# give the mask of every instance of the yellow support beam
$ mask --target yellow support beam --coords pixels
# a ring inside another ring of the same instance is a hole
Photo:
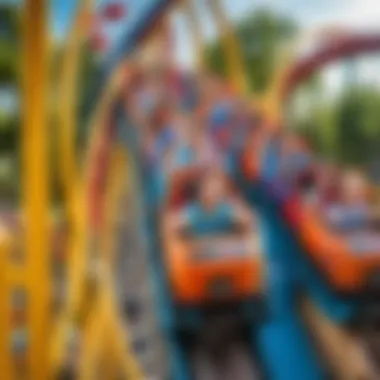
[[[91,380],[96,378],[96,367],[98,363],[102,348],[102,345],[106,344],[104,329],[103,317],[100,313],[99,305],[95,305],[94,309],[87,323],[83,332],[79,365],[77,376],[78,380]]]
[[[114,257],[116,247],[115,242],[115,230],[117,230],[117,223],[120,216],[120,205],[125,194],[128,190],[129,166],[129,159],[128,154],[123,146],[116,144],[112,151],[110,159],[110,168],[107,177],[108,184],[104,201],[105,211],[105,221],[102,231],[101,240],[99,245],[101,250],[101,276],[102,282],[98,313],[103,319],[102,330],[97,333],[103,334],[106,333],[108,346],[108,358],[112,359],[112,364],[117,371],[124,374],[125,378],[137,380],[144,379],[140,366],[135,357],[130,345],[131,341],[127,330],[120,321],[112,289],[113,280],[112,275],[115,264]],[[100,337],[89,336],[89,340],[97,339],[103,343]]]
[[[29,356],[29,379],[36,380],[48,379],[48,366],[46,358],[48,353],[48,342],[51,308],[50,297],[51,283],[49,241],[49,220],[48,209],[49,205],[48,176],[49,171],[48,164],[48,125],[46,105],[47,99],[47,84],[49,68],[47,56],[48,41],[47,18],[47,0],[26,0],[24,7],[24,36],[23,82],[24,86],[23,109],[22,138],[22,166],[23,180],[22,197],[25,216],[25,241],[28,299],[29,321],[30,330],[28,334],[29,340],[28,352]]]
[[[230,80],[237,90],[243,94],[249,93],[248,83],[245,74],[244,61],[241,49],[233,28],[224,12],[221,0],[206,0],[216,22],[224,48],[224,52],[227,62],[227,67]]]
[[[11,316],[10,303],[11,289],[9,279],[8,268],[11,246],[11,236],[8,230],[1,226],[0,233],[0,311],[1,309],[0,318],[0,362],[2,377],[5,379],[11,379],[13,378],[11,350],[10,351],[11,333]]]
[[[94,0],[81,0],[78,5],[78,9],[65,43],[65,48],[62,65],[62,72],[60,80],[59,97],[60,101],[59,106],[59,145],[60,171],[64,192],[65,200],[68,206],[69,215],[72,219],[74,212],[75,182],[78,176],[78,169],[75,145],[76,137],[78,99],[78,78],[80,63],[81,52],[83,44],[91,30],[92,18],[92,9],[94,5]]]
[[[75,308],[82,294],[81,290],[86,264],[87,237],[86,218],[82,181],[80,177],[79,166],[76,155],[75,142],[77,123],[78,90],[77,85],[81,52],[82,47],[91,29],[93,0],[79,0],[75,17],[66,40],[59,86],[59,96],[60,102],[58,111],[59,141],[59,167],[63,188],[65,205],[70,227],[70,232],[67,250],[68,254],[68,304],[65,311],[56,322],[52,336],[51,364],[54,370],[59,369],[65,356],[66,332],[72,328],[72,318],[75,313]]]
[[[120,216],[120,205],[125,195],[130,189],[128,188],[130,175],[130,163],[128,155],[123,146],[119,145],[114,147],[111,159],[111,169],[109,175],[106,203],[107,205],[105,233],[102,239],[103,258],[105,266],[105,282],[108,288],[105,292],[104,316],[106,314],[107,335],[110,339],[110,353],[112,353],[113,360],[119,367],[126,377],[137,380],[143,380],[144,378],[139,364],[136,359],[131,347],[131,342],[128,330],[124,329],[117,317],[118,312],[114,298],[111,292],[112,288],[112,269],[115,265],[114,256],[116,250],[114,231],[117,230],[117,223]]]
[[[135,357],[129,345],[128,336],[127,332],[122,325],[119,320],[112,293],[112,279],[109,275],[109,268],[103,265],[102,272],[102,282],[99,293],[88,321],[84,330],[83,339],[83,344],[78,376],[78,380],[93,380],[98,369],[96,366],[100,361],[108,366],[112,364],[115,370],[126,379],[140,380],[144,379],[140,366]],[[104,360],[111,360],[105,363]]]
[[[111,236],[104,237],[108,242],[99,241],[100,236],[94,236],[88,225],[88,201],[86,197],[88,188],[94,169],[94,155],[102,141],[107,125],[109,112],[116,98],[120,93],[125,77],[125,63],[121,63],[115,70],[105,88],[90,122],[92,134],[88,144],[88,148],[85,160],[83,176],[77,176],[74,185],[76,190],[73,199],[73,239],[70,243],[68,273],[69,280],[67,308],[57,325],[53,340],[52,360],[54,369],[59,369],[65,356],[65,334],[73,323],[73,317],[79,310],[83,309],[83,305],[85,294],[84,286],[88,275],[89,254],[94,248],[92,239],[95,239],[95,245],[100,249],[106,245],[112,246]],[[102,299],[111,297],[109,291],[107,296],[104,295],[106,285],[103,281],[99,284],[101,288],[91,302],[90,306],[89,318],[84,327],[83,348],[83,361],[80,367],[80,378],[88,379],[94,369],[93,358],[103,353],[98,344],[104,347],[104,330],[109,325],[118,324],[118,316],[116,312],[104,321],[103,316],[105,312],[104,301],[100,302],[98,298]],[[126,351],[120,328],[118,334],[114,334],[110,340],[109,345],[112,341],[112,349],[118,348],[116,357],[124,371],[130,371],[135,372],[134,368],[138,367],[131,355]],[[112,253],[102,251],[99,264],[104,266],[107,260],[112,261]],[[142,377],[131,377],[137,380]]]
[[[297,44],[293,43],[284,51],[280,55],[278,62],[280,62],[266,91],[260,98],[253,99],[253,104],[261,110],[271,128],[279,128],[284,121],[284,101],[282,98],[282,91],[285,81],[293,62]]]
[[[92,177],[94,169],[93,165],[94,161],[93,157],[97,150],[98,145],[102,143],[102,137],[107,126],[107,120],[108,113],[112,105],[122,86],[124,77],[124,66],[120,65],[114,72],[109,81],[100,100],[90,123],[90,128],[93,132],[90,139],[84,167],[84,177],[78,179],[74,208],[75,213],[74,226],[74,241],[71,242],[69,256],[69,266],[68,270],[70,282],[68,289],[68,308],[70,315],[79,306],[78,303],[81,299],[82,291],[83,279],[86,274],[86,264],[88,264],[88,253],[94,247],[89,247],[92,238],[88,226],[88,216],[89,212],[88,208],[87,189]]]

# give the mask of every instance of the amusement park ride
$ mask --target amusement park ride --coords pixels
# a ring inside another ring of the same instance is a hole
[[[190,246],[162,222],[140,173],[133,126],[122,104],[122,97],[133,77],[136,63],[129,58],[141,44],[146,46],[165,24],[165,16],[174,8],[186,7],[200,65],[204,67],[199,22],[191,1],[150,0],[129,2],[128,8],[118,1],[105,4],[96,19],[92,0],[79,2],[62,61],[59,114],[59,168],[64,196],[66,235],[65,245],[66,257],[64,303],[53,309],[60,287],[51,270],[54,253],[50,243],[54,230],[48,213],[51,208],[48,154],[50,147],[47,106],[48,80],[47,0],[25,1],[24,86],[24,116],[22,132],[23,193],[22,214],[23,231],[22,248],[16,255],[14,247],[19,237],[3,232],[0,272],[1,289],[0,354],[3,379],[108,379],[239,380],[265,378],[272,380],[315,380],[333,377],[339,379],[377,379],[365,365],[364,354],[357,349],[351,331],[358,333],[367,326],[375,327],[380,318],[378,313],[380,254],[376,251],[360,255],[344,241],[327,230],[302,202],[298,193],[286,199],[277,199],[270,184],[271,172],[279,160],[275,142],[268,144],[263,163],[238,167],[237,182],[260,223],[260,245],[258,231],[252,236],[233,236],[199,243],[196,256]],[[300,83],[329,62],[380,49],[380,36],[350,34],[327,42],[301,60],[293,59],[282,69],[265,97],[253,99],[254,107],[260,108],[272,133],[286,125],[283,116],[287,100]],[[76,86],[82,42],[91,40],[93,49],[102,50],[109,48],[105,35],[93,31],[95,24],[126,19],[126,32],[116,48],[111,50],[104,61],[104,73],[99,77],[101,92],[90,119],[90,136],[84,162],[79,164],[75,148],[77,90]],[[233,31],[218,0],[209,0],[208,4],[223,38],[230,82],[234,90],[247,96],[242,59]],[[302,289],[315,306],[298,305],[295,284]],[[159,360],[153,363],[145,358],[150,348]],[[134,327],[148,334],[147,338],[135,337]],[[147,291],[150,282],[155,291],[154,296]],[[136,313],[143,322],[135,326]],[[130,240],[141,240],[137,249]],[[357,362],[364,363],[360,369],[354,368]],[[227,363],[239,368],[234,373]],[[220,360],[210,360],[214,353]],[[145,235],[137,237],[142,229]]]

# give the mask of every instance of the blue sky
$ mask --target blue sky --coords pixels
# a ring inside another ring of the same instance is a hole
[[[297,21],[304,30],[311,29],[324,25],[338,25],[358,29],[380,29],[380,0],[374,0],[221,0],[224,6],[227,14],[232,20],[237,20],[248,12],[264,6],[268,7],[275,11],[289,16]],[[51,0],[50,9],[52,30],[55,37],[62,40],[70,24],[76,8],[77,0]],[[183,18],[179,14],[174,20],[174,32],[176,39],[176,55],[179,63],[191,66],[194,59],[191,42],[188,35]],[[212,38],[216,32],[212,22],[203,7],[199,6],[201,23],[204,35],[208,38]],[[121,33],[131,25],[124,22],[117,25],[105,27],[105,31],[108,35],[111,41],[117,40]],[[129,17],[133,16],[135,10],[145,6],[148,0],[116,0],[131,4],[129,8]],[[378,77],[378,62],[370,65],[363,71],[371,78]],[[338,72],[333,70],[329,83],[339,82]],[[21,4],[23,0],[0,0],[0,3],[6,3]],[[95,0],[98,4],[110,0]],[[205,0],[194,0],[199,4]]]
[[[317,7],[319,12],[325,9],[330,9],[334,6],[334,2],[339,4],[340,0],[323,0],[315,1],[293,0],[276,1],[270,0],[222,0],[228,14],[233,18],[239,18],[248,10],[263,6],[268,6],[279,11],[293,14],[296,18],[307,19],[315,15]],[[66,31],[73,15],[75,11],[77,0],[51,0],[51,11],[54,34],[61,37]],[[140,5],[146,2],[146,0],[128,0],[131,2],[133,1]],[[201,13],[204,14],[203,10],[201,5]],[[97,2],[105,1],[101,0]]]
[[[237,20],[255,9],[267,7],[278,13],[286,15],[293,19],[300,25],[301,29],[310,30],[325,26],[338,26],[357,29],[380,29],[380,0],[220,0],[223,4],[226,13],[230,19]],[[184,66],[191,67],[195,60],[191,42],[183,16],[178,12],[173,18],[173,28],[175,39],[175,54],[177,62]],[[52,25],[55,37],[62,38],[67,30],[76,7],[76,0],[51,0]],[[192,0],[197,2],[203,34],[207,40],[216,36],[216,29],[204,5],[204,0]],[[326,68],[326,80],[330,93],[339,92],[342,82],[341,66]],[[112,44],[132,25],[123,21],[113,25],[105,25],[103,29]],[[129,19],[133,19],[147,4],[154,0],[117,0],[129,4],[128,9]],[[378,77],[378,62],[371,62],[367,59],[360,72],[364,75],[363,80],[367,77],[372,81]],[[98,4],[104,2],[114,0],[95,0]],[[305,46],[313,45],[313,41],[309,39]]]
[[[271,0],[220,0],[224,5],[227,14],[233,19],[237,19],[243,16],[247,12],[265,6],[270,8],[278,12],[287,14],[298,21],[306,28],[312,27],[314,24],[325,21],[341,22],[351,24],[373,24],[379,19],[380,13],[380,1],[376,0]],[[55,35],[62,36],[67,29],[71,18],[75,10],[77,0],[51,0],[51,9],[53,30]],[[132,14],[135,8],[143,7],[147,3],[153,0],[117,0],[128,4]],[[199,6],[202,16],[201,18],[207,35],[210,23],[202,6]],[[204,3],[204,0],[195,0],[199,4]],[[97,0],[98,3],[105,2],[108,0]],[[13,1],[11,0],[0,0],[1,1]]]
[[[77,0],[50,0],[50,9],[51,23],[54,35],[58,36],[62,36],[66,31],[70,23],[70,21],[75,11]],[[0,4],[14,4],[18,5],[22,4],[25,0],[0,0]]]
[[[63,36],[66,32],[72,18],[75,12],[77,0],[51,0],[51,16],[52,24],[54,35],[59,37]]]
[[[275,11],[289,16],[297,21],[305,30],[324,25],[340,25],[344,27],[367,28],[378,28],[380,17],[380,0],[375,0],[220,0],[223,4],[227,14],[233,21],[242,17],[248,12],[261,7],[268,7]],[[76,7],[77,0],[51,0],[52,25],[54,34],[57,38],[62,38],[67,30]],[[187,63],[192,60],[190,43],[183,18],[179,15],[174,18],[175,34],[178,48],[177,54],[180,61]],[[203,6],[204,0],[195,0],[198,4],[199,11],[203,32],[206,38],[212,38],[216,32],[212,21]],[[103,28],[111,41],[115,41],[130,24],[123,22],[114,25],[107,25]],[[128,12],[131,19],[148,3],[156,0],[117,0],[128,4]],[[108,0],[97,0],[98,4]]]

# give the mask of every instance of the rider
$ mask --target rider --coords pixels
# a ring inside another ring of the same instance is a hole
[[[311,188],[314,180],[313,165],[313,159],[307,146],[304,140],[296,134],[292,133],[281,134],[277,133],[269,144],[270,144],[264,157],[268,161],[264,164],[267,169],[266,178],[273,186],[276,196],[281,199],[286,199],[297,190],[303,193]]]
[[[196,118],[187,113],[178,111],[174,119],[174,126],[176,137],[174,143],[168,152],[163,163],[162,178],[162,184],[168,192],[168,197],[169,203],[180,205],[192,194],[196,191],[196,184],[203,172],[210,168],[218,166],[220,160],[214,148],[203,127]]]
[[[176,135],[176,141],[167,157],[167,162],[165,163],[167,174],[170,178],[171,173],[180,169],[195,167],[197,168],[214,166],[218,165],[219,156],[201,122],[189,113],[182,112],[178,112],[174,120]]]
[[[365,177],[361,172],[354,170],[348,170],[343,175],[341,179],[342,199],[329,207],[327,212],[327,216],[331,224],[340,230],[357,230],[366,228],[371,217],[371,208],[369,204],[369,185]]]
[[[211,171],[202,178],[200,183],[199,192],[196,201],[186,206],[183,210],[178,213],[174,214],[170,221],[174,229],[178,231],[187,231],[193,236],[206,236],[231,232],[237,227],[245,231],[249,231],[252,227],[252,219],[249,211],[229,194],[226,179],[220,171]]]

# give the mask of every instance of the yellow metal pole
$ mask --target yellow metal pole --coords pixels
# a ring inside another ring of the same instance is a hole
[[[93,157],[98,145],[101,143],[106,125],[108,112],[120,90],[123,83],[125,62],[116,68],[105,88],[101,98],[90,122],[92,134],[89,142],[85,160],[83,175],[82,178],[78,175],[74,184],[76,192],[73,195],[73,228],[72,233],[73,237],[69,243],[68,284],[68,293],[66,310],[62,315],[56,326],[52,341],[52,349],[51,356],[52,364],[55,369],[59,369],[62,364],[62,360],[65,356],[65,346],[66,332],[74,322],[73,318],[83,306],[85,291],[84,286],[86,282],[88,259],[88,251],[94,248],[89,246],[91,237],[88,225],[88,206],[86,197],[87,193],[87,188],[94,169],[92,165],[94,162]]]
[[[107,335],[110,340],[110,353],[112,353],[113,359],[124,375],[124,378],[136,380],[144,380],[145,378],[141,368],[140,363],[136,360],[136,356],[132,349],[129,335],[126,334],[125,327],[121,324],[115,309],[110,307],[105,306],[105,311],[107,312],[106,319],[106,327]],[[112,301],[111,296],[107,299]]]
[[[106,190],[105,205],[105,222],[102,231],[102,240],[101,244],[102,254],[107,264],[111,267],[113,266],[115,254],[115,235],[114,231],[117,230],[117,223],[120,213],[119,204],[123,195],[126,190],[126,177],[129,173],[127,171],[128,162],[127,159],[127,154],[121,145],[112,149],[113,151],[110,158],[110,166],[107,191]]]
[[[64,356],[66,331],[71,328],[71,319],[73,312],[73,305],[80,296],[78,285],[83,276],[85,264],[86,234],[86,220],[83,207],[83,190],[76,158],[75,139],[77,120],[78,89],[77,85],[81,48],[91,29],[93,0],[79,0],[76,15],[66,40],[59,87],[58,123],[60,176],[62,181],[64,196],[64,200],[71,229],[68,245],[69,304],[66,311],[57,323],[53,335],[51,356],[53,369],[59,367]]]
[[[94,379],[96,369],[96,365],[99,359],[106,359],[112,358],[112,362],[125,379],[142,380],[144,379],[139,363],[136,361],[135,356],[128,345],[128,336],[119,321],[111,291],[112,287],[112,278],[107,274],[110,271],[104,267],[104,283],[103,283],[92,312],[84,330],[83,347],[79,369],[78,380],[90,380]],[[100,357],[104,352],[104,348],[107,348],[106,357]]]
[[[95,305],[93,312],[89,317],[89,320],[86,325],[83,332],[83,338],[79,366],[77,376],[78,380],[91,380],[95,378],[95,368],[98,363],[100,352],[101,354],[101,347],[105,344],[105,340],[103,317],[100,313],[99,305]]]
[[[48,242],[48,234],[49,230],[48,221],[48,136],[46,103],[47,99],[47,83],[49,67],[47,57],[47,0],[27,0],[25,4],[24,35],[24,101],[22,133],[22,142],[23,204],[25,212],[25,241],[27,282],[29,293],[28,305],[29,309],[29,369],[30,379],[40,380],[48,378],[48,367],[47,362],[49,326],[51,280],[50,275],[50,262]]]
[[[296,42],[287,47],[280,55],[278,60],[279,64],[267,89],[260,99],[253,99],[254,106],[259,106],[261,110],[266,117],[268,124],[272,128],[279,128],[283,122],[284,114],[284,102],[282,98],[282,92],[285,81],[294,61],[294,59],[299,42],[297,40]]]
[[[114,263],[115,239],[115,229],[117,226],[117,220],[120,214],[120,203],[124,194],[127,190],[128,162],[128,154],[122,146],[116,145],[112,150],[110,161],[110,167],[107,176],[108,178],[107,183],[106,196],[104,199],[104,206],[106,209],[105,220],[100,237],[99,245],[101,252],[100,258],[101,278],[101,286],[99,292],[99,297],[94,308],[94,314],[96,314],[96,319],[99,323],[98,327],[84,337],[84,344],[90,351],[85,353],[87,358],[83,364],[82,371],[83,380],[87,379],[91,373],[93,364],[90,359],[91,349],[98,353],[102,351],[96,345],[104,346],[104,339],[101,337],[105,334],[107,338],[106,360],[112,360],[112,363],[107,362],[107,367],[110,365],[120,373],[124,373],[125,378],[130,378],[136,380],[141,380],[145,377],[142,374],[140,366],[135,357],[131,349],[128,345],[130,341],[128,332],[120,322],[118,312],[112,292],[112,285],[113,281],[112,276]]]
[[[59,94],[60,98],[59,111],[59,138],[60,143],[59,147],[60,169],[65,198],[68,207],[69,217],[73,217],[75,184],[78,174],[76,158],[75,141],[75,137],[77,122],[78,89],[77,85],[78,77],[79,64],[83,43],[91,29],[91,11],[94,4],[94,0],[81,0],[76,15],[66,41],[62,69],[62,74],[60,80],[60,89]]]
[[[220,0],[207,0],[207,2],[215,20],[223,43],[227,64],[228,71],[231,82],[236,88],[239,91],[243,93],[248,93],[248,87],[245,75],[244,61],[241,50],[232,26],[224,12]]]
[[[9,274],[8,274],[11,243],[11,237],[9,231],[1,226],[0,227],[0,311],[1,309],[0,318],[0,363],[2,375],[5,379],[13,379],[12,368],[12,362],[10,346],[11,332],[11,317],[10,304],[11,290],[9,280]]]
[[[112,286],[112,269],[115,264],[114,259],[116,246],[115,243],[115,228],[117,231],[117,221],[120,215],[120,204],[125,194],[128,190],[129,164],[129,159],[128,154],[122,146],[118,145],[113,149],[112,156],[110,162],[111,167],[109,175],[107,195],[105,202],[107,206],[106,221],[104,228],[104,234],[102,238],[102,255],[105,268],[105,274],[104,279],[106,286],[104,286],[104,294],[105,300],[103,306],[103,312],[106,317],[105,322],[110,345],[109,352],[113,362],[118,366],[119,371],[123,372],[126,377],[137,380],[142,380],[144,377],[130,345],[131,342],[128,330],[124,329],[118,318],[118,312],[115,303],[114,297],[111,292]]]

